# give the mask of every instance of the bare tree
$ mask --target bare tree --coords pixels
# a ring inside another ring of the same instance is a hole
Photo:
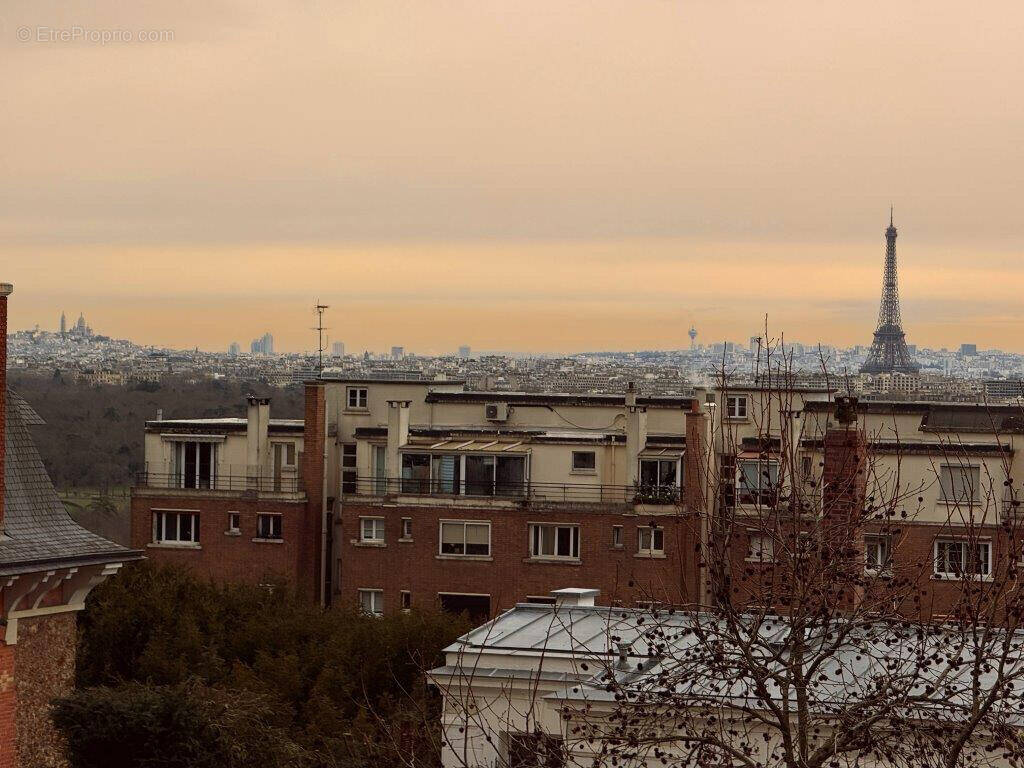
[[[860,765],[953,767],[1024,764],[1023,599],[1016,583],[1020,549],[1011,449],[1001,430],[1005,421],[993,416],[985,439],[970,445],[953,429],[924,446],[901,436],[896,415],[870,426],[851,397],[839,397],[825,407],[807,407],[783,344],[766,336],[752,382],[739,382],[723,368],[719,373],[717,406],[739,414],[731,393],[757,391],[742,419],[719,415],[700,459],[708,499],[699,516],[703,592],[692,605],[551,611],[547,633],[562,644],[534,666],[500,679],[483,659],[487,636],[477,636],[460,652],[442,688],[449,764],[498,766],[613,765],[676,765],[811,768]],[[925,495],[939,489],[941,504],[926,504]],[[593,635],[594,614],[603,621],[604,633]],[[559,716],[555,726],[545,710],[555,706]],[[930,472],[906,469],[924,461]]]

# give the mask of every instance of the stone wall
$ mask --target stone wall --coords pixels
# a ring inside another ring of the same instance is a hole
[[[76,645],[76,614],[70,612],[41,617],[20,619],[18,630],[18,644],[14,647],[17,662],[15,678],[15,687],[17,702],[15,721],[17,755],[19,768],[62,768],[68,765],[63,740],[52,724],[50,713],[51,700],[71,693],[74,684]]]

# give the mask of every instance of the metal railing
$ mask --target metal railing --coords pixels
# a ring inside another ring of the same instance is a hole
[[[581,483],[553,483],[464,480],[456,484],[450,481],[407,478],[349,477],[342,480],[342,494],[362,496],[410,496],[484,500],[488,499],[580,503],[611,503],[677,505],[681,500],[681,489],[675,485],[661,486],[637,485],[633,486]]]
[[[208,491],[255,491],[263,493],[299,493],[305,490],[303,481],[296,468],[283,468],[279,473],[262,467],[250,467],[246,465],[229,465],[220,471],[198,472],[190,467],[190,471],[172,471],[164,464],[148,466],[146,470],[136,473],[135,486],[139,488]]]

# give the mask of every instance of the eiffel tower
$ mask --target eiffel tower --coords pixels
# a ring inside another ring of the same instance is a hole
[[[919,366],[912,360],[905,341],[905,336],[901,323],[901,316],[897,280],[897,266],[895,245],[897,234],[890,209],[890,223],[885,232],[886,242],[886,249],[883,288],[877,326],[873,343],[866,360],[860,369],[861,373],[899,373],[910,374],[918,372]]]

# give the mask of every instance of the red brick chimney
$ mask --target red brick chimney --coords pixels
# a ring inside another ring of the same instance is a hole
[[[7,356],[7,311],[8,297],[13,291],[13,285],[6,283],[0,283],[0,532],[2,529],[4,516],[5,494],[6,429],[6,378]]]
[[[857,398],[851,397],[837,397],[835,419],[839,425],[829,427],[824,438],[824,457],[822,499],[822,553],[827,566],[822,574],[831,579],[838,594],[833,596],[841,603],[850,604],[858,603],[863,595],[862,578],[865,566],[863,520],[866,498],[867,466],[867,443],[864,431],[858,426],[856,411]]]

